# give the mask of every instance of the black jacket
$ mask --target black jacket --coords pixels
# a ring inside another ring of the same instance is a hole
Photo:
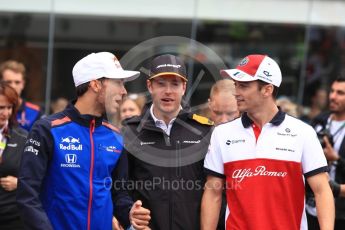
[[[125,149],[128,153],[129,167],[129,180],[128,188],[132,193],[134,200],[139,199],[143,201],[143,206],[151,211],[151,216],[150,227],[154,230],[161,229],[168,230],[187,229],[191,230],[196,229],[200,229],[200,209],[204,183],[205,183],[205,176],[203,172],[203,161],[208,149],[209,141],[212,129],[212,123],[206,118],[182,110],[179,114],[174,122],[169,136],[160,129],[155,126],[154,121],[150,114],[150,110],[148,109],[139,117],[134,117],[126,122],[123,133],[124,137]]]
[[[19,127],[10,128],[7,136],[7,140],[6,147],[4,151],[2,156],[2,160],[0,164],[0,177],[13,176],[18,178],[18,173],[21,159],[27,135],[27,131]],[[16,190],[10,192],[5,190],[0,186],[0,226],[5,225],[9,221],[19,219],[19,212],[17,207],[16,198]]]
[[[340,148],[338,153],[340,157],[337,163],[335,179],[336,184],[345,184],[345,137],[343,137],[343,139],[341,143]],[[345,198],[341,197],[335,197],[336,218],[337,219],[341,219],[345,220]],[[311,125],[315,128],[318,124],[325,128],[327,123],[328,117],[329,119],[330,113],[328,112],[319,115],[312,121]]]

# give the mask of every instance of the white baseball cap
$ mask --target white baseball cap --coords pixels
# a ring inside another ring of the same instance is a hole
[[[220,70],[220,73],[222,76],[231,77],[233,80],[246,82],[250,81],[259,80],[263,81],[278,87],[280,86],[282,80],[282,76],[281,71],[277,63],[272,59],[266,55],[255,54],[249,55],[242,59],[242,60],[235,69]]]
[[[76,87],[82,84],[90,81],[105,77],[105,78],[116,79],[124,79],[125,81],[129,81],[133,80],[139,76],[140,72],[136,71],[132,71],[124,70],[121,65],[116,56],[111,53],[107,52],[101,52],[97,53],[92,53],[83,58],[77,62],[74,66],[72,71],[74,82]]]

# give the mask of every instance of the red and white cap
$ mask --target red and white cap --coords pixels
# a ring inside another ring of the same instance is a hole
[[[84,83],[88,82],[92,80],[96,80],[103,77],[113,79],[122,79],[125,81],[129,81],[133,80],[139,76],[141,72],[135,71],[131,71],[123,69],[120,63],[114,54],[107,52],[101,52],[97,53],[92,53],[83,58],[77,62],[73,68],[72,72],[74,81],[76,87]]]
[[[242,59],[242,60],[235,69],[229,69],[220,71],[221,76],[226,77],[231,77],[233,80],[245,82],[259,80],[263,81],[278,87],[280,86],[282,80],[282,76],[281,71],[277,63],[272,59],[266,55],[252,54],[254,55],[249,55]]]

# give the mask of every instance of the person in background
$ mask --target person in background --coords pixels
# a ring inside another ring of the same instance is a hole
[[[129,94],[124,100],[120,106],[120,120],[122,121],[125,119],[135,116],[139,116],[141,113],[144,106],[146,102],[146,99],[144,95],[134,94]]]
[[[228,79],[223,79],[216,82],[212,87],[210,92],[210,96],[208,100],[208,105],[210,112],[210,119],[217,125],[227,122],[231,121],[239,116],[239,112],[237,108],[237,104],[236,100],[234,96],[234,84],[232,80]]]
[[[54,114],[62,111],[66,108],[68,104],[68,100],[66,98],[62,97],[59,97],[55,99],[51,104],[51,114]]]
[[[0,79],[5,82],[9,84],[10,86],[14,88],[19,96],[19,107],[16,116],[19,125],[29,132],[35,121],[37,121],[41,117],[42,113],[40,107],[37,105],[27,101],[21,97],[22,92],[25,86],[25,78],[26,70],[24,64],[21,63],[14,60],[9,60],[0,64]]]
[[[109,112],[107,115],[110,120],[110,122],[114,125],[119,128],[123,128],[121,122],[125,120],[134,116],[139,116],[141,113],[142,109],[145,105],[146,99],[144,95],[136,94],[128,94],[123,100],[120,106],[120,107],[119,111],[113,111],[113,115]],[[116,230],[120,230],[124,228],[119,224],[119,222],[118,221],[114,216],[113,221],[113,229]]]
[[[305,109],[308,111],[303,115],[301,116],[301,120],[302,120],[307,123],[310,124],[313,119],[317,116],[323,112],[327,109],[328,93],[326,89],[322,88],[317,88],[311,98],[311,103],[310,108]]]
[[[299,117],[298,110],[298,106],[287,97],[283,96],[276,99],[276,104],[280,109],[282,111],[289,115],[294,117],[297,118]]]
[[[151,212],[144,208],[139,200],[134,203],[125,190],[115,190],[113,183],[119,180],[127,181],[128,170],[127,155],[123,153],[123,140],[118,129],[107,122],[103,117],[107,110],[116,111],[121,103],[123,96],[127,93],[123,83],[139,76],[139,72],[123,70],[118,59],[111,53],[107,52],[91,53],[78,61],[75,65],[72,72],[78,98],[62,112],[43,118],[36,122],[30,132],[23,155],[18,180],[17,200],[22,219],[28,228],[45,230],[62,229],[77,230],[81,229],[94,230],[111,230],[113,214],[124,228],[132,226],[138,229],[145,229],[149,222]]]
[[[233,120],[239,116],[239,112],[237,108],[237,102],[234,95],[235,91],[234,82],[230,79],[220,79],[211,87],[210,94],[208,101],[209,116],[216,126]],[[225,225],[226,203],[226,195],[223,190],[222,202],[217,230],[225,230]]]
[[[107,111],[107,116],[109,121],[115,126],[121,129],[122,127],[122,123],[124,120],[129,118],[133,116],[139,116],[146,102],[146,99],[144,95],[136,94],[130,94],[126,96],[125,96],[122,103],[121,104],[119,110],[113,111]]]
[[[255,54],[244,57],[235,69],[224,70],[220,71],[223,76],[231,77],[235,83],[235,95],[239,111],[242,113],[241,117],[233,121],[216,126],[212,134],[209,149],[205,159],[204,167],[207,174],[207,180],[202,200],[201,213],[201,230],[213,229],[217,226],[224,182],[226,181],[227,204],[226,229],[255,229],[259,230],[270,229],[284,229],[296,230],[307,229],[307,221],[305,213],[305,179],[315,194],[321,230],[333,230],[334,222],[334,206],[332,192],[328,183],[327,163],[320,144],[312,127],[297,119],[286,114],[278,109],[275,103],[278,88],[282,80],[282,75],[278,64],[272,59],[266,55]]]
[[[329,180],[335,200],[335,230],[344,229],[345,223],[345,77],[341,76],[332,82],[330,91],[328,96],[329,100],[329,110],[320,114],[312,120],[311,124],[317,132],[322,147],[330,168],[329,176]],[[306,197],[307,203],[306,207],[309,229],[312,230],[318,230],[320,227],[317,215],[317,207],[315,204],[315,198],[308,188]]]
[[[18,107],[18,96],[15,90],[7,84],[3,82],[0,82],[0,230],[21,230],[25,228],[20,217],[16,202],[17,180],[21,157],[23,152],[27,134],[27,131],[19,127],[16,120],[16,111]]]

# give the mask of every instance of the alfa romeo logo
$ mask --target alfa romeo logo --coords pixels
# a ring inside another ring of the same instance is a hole
[[[239,64],[239,66],[243,66],[247,64],[249,61],[248,57],[244,57],[246,58],[243,58]]]

